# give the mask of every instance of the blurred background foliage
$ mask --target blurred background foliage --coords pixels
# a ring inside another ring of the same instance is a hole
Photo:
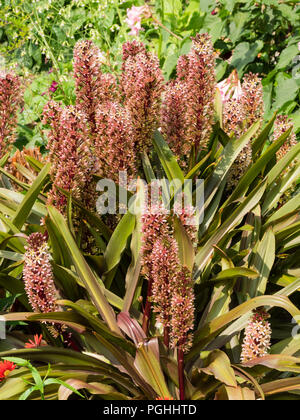
[[[200,32],[209,32],[219,56],[217,71],[218,82],[227,77],[235,67],[240,77],[249,72],[258,73],[263,77],[265,111],[265,119],[269,120],[275,110],[290,116],[293,120],[296,133],[300,133],[300,112],[299,105],[300,83],[300,53],[298,45],[300,41],[300,9],[298,1],[258,0],[221,0],[216,2],[209,0],[158,0],[147,2],[142,1],[92,0],[0,0],[0,67],[14,67],[17,72],[24,75],[25,85],[24,106],[21,110],[19,120],[19,134],[16,147],[44,146],[46,141],[40,119],[41,112],[50,95],[54,100],[60,100],[66,104],[73,103],[72,58],[73,47],[78,39],[92,39],[110,60],[107,64],[107,71],[117,70],[121,63],[121,46],[124,41],[134,38],[129,34],[130,29],[125,21],[128,8],[148,4],[152,7],[153,16],[143,21],[143,28],[138,37],[159,55],[166,80],[175,75],[175,67],[179,56],[188,52],[191,44],[191,37]],[[49,93],[49,88],[54,80],[58,83],[57,91]]]

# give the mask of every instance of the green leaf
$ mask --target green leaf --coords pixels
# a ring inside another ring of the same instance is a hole
[[[35,202],[45,182],[51,167],[50,162],[44,166],[44,167],[33,183],[31,187],[26,194],[15,215],[12,220],[12,223],[19,229],[21,229],[23,225],[26,221]]]
[[[262,151],[264,145],[267,140],[276,119],[277,113],[274,113],[273,117],[270,120],[258,136],[252,143],[252,154],[254,158],[258,155],[258,153]]]
[[[257,55],[262,49],[264,45],[263,41],[257,40],[253,43],[243,42],[237,45],[233,53],[231,61],[231,65],[236,68],[240,77],[242,74],[242,72],[246,65],[252,62],[256,59]]]
[[[281,53],[277,64],[276,67],[277,70],[281,70],[286,68],[289,64],[291,64],[293,59],[299,52],[298,46],[294,44],[295,45],[291,45],[284,49]]]
[[[237,386],[237,382],[235,377],[234,370],[232,369],[230,361],[228,357],[223,351],[219,350],[215,350],[210,352],[204,361],[205,367],[200,369],[204,372],[215,377],[219,381],[229,386],[235,387]]]
[[[300,390],[300,378],[298,375],[297,377],[281,379],[263,384],[261,386],[263,391],[265,395],[273,395],[279,393],[283,393],[291,391]]]
[[[48,209],[50,217],[63,237],[66,245],[73,260],[77,272],[85,286],[91,298],[103,319],[106,322],[113,332],[120,333],[119,327],[117,325],[114,311],[108,303],[98,282],[92,271],[85,260],[69,230],[63,216],[53,207],[49,206]]]
[[[106,263],[106,273],[110,272],[120,262],[122,254],[126,246],[128,239],[132,233],[134,229],[135,223],[135,215],[128,211],[122,218],[118,224],[111,237],[107,245],[106,250],[104,254],[104,258]]]
[[[135,225],[132,236],[131,245],[131,249],[132,259],[125,278],[126,292],[124,298],[123,312],[129,312],[134,299],[139,279],[139,276],[141,268],[141,248],[142,236],[141,213],[136,211],[135,210],[136,216]],[[143,183],[138,180],[137,185],[137,198],[134,204],[137,211],[137,206],[141,206],[145,199],[145,192]]]
[[[223,270],[214,277],[209,280],[210,282],[215,281],[222,281],[238,277],[256,278],[258,273],[254,270],[243,267],[233,267],[235,268],[231,268]]]
[[[284,355],[277,355],[273,354],[269,355],[263,357],[257,358],[243,364],[246,367],[251,367],[259,365],[265,366],[271,369],[275,369],[282,372],[287,372],[300,373],[300,358]]]
[[[171,397],[167,386],[165,380],[160,364],[159,356],[158,343],[157,338],[153,338],[146,343],[140,343],[137,349],[136,357],[134,363],[136,368],[144,379],[156,392],[160,396],[165,398],[167,397]]]
[[[244,216],[257,205],[263,194],[266,186],[266,180],[256,187],[242,203],[237,208],[228,218],[216,231],[207,241],[197,254],[195,260],[195,264],[197,269],[194,278],[197,279],[211,257],[214,251],[214,245],[217,245],[224,236],[228,232],[241,221]]]
[[[292,78],[290,78],[281,73],[280,72],[276,79],[277,81],[277,85],[275,88],[275,100],[273,104],[273,110],[277,110],[281,109],[283,105],[284,105],[288,102],[293,101],[296,97],[299,90],[299,87],[296,81]]]
[[[249,187],[256,178],[259,173],[261,173],[267,164],[276,154],[276,153],[284,143],[290,134],[290,130],[284,133],[277,141],[270,145],[266,151],[262,155],[246,172],[239,181],[236,187],[231,195],[223,206],[224,207],[235,200],[247,191]]]
[[[281,296],[267,296],[262,296],[256,297],[236,307],[225,314],[220,316],[206,324],[195,333],[194,340],[194,344],[190,352],[186,357],[187,361],[191,359],[202,349],[215,338],[216,335],[221,332],[226,325],[236,320],[246,314],[245,318],[238,329],[238,331],[243,328],[252,310],[261,306],[279,307],[288,311],[293,318],[300,319],[300,312],[298,308],[292,304],[288,298]],[[228,340],[228,331],[226,336]]]
[[[275,236],[272,229],[268,229],[259,243],[254,255],[253,268],[259,273],[259,277],[255,280],[249,283],[249,293],[250,297],[254,297],[257,295],[262,295],[266,293],[267,282],[275,260],[275,250],[276,252]]]
[[[205,180],[204,188],[205,192],[205,207],[207,207],[210,203],[215,195],[219,186],[228,173],[232,165],[242,150],[250,140],[255,134],[259,128],[259,122],[256,122],[240,139],[234,139],[227,144],[225,148],[215,169],[212,174],[209,178]]]
[[[187,267],[192,274],[194,264],[195,254],[193,245],[190,238],[181,222],[179,218],[174,217],[174,236],[177,242],[178,246],[179,256],[182,266]]]
[[[159,131],[154,132],[153,144],[156,151],[164,169],[169,181],[176,180],[180,180],[183,185],[184,180],[184,176],[173,154],[168,145],[163,138]]]

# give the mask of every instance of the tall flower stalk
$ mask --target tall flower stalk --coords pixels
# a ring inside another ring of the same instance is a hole
[[[50,152],[49,157],[52,164],[52,174],[53,186],[51,191],[48,195],[48,204],[54,204],[63,214],[66,209],[67,200],[65,196],[59,189],[60,188],[72,193],[75,198],[79,200],[83,200],[86,187],[91,178],[91,171],[93,167],[93,159],[90,151],[85,114],[72,105],[62,109],[50,102],[44,111],[44,120],[51,125],[49,146]]]
[[[87,40],[77,41],[74,50],[74,77],[76,85],[76,104],[78,109],[83,112],[86,116],[90,131],[93,135],[95,131],[96,119],[96,110],[101,103],[111,100],[116,96],[116,82],[115,77],[111,74],[103,74],[101,70],[102,55],[99,49],[92,41]]]
[[[59,297],[59,293],[55,286],[53,273],[51,265],[49,249],[46,236],[38,232],[30,235],[27,240],[26,251],[24,257],[24,262],[23,277],[25,285],[25,289],[30,305],[35,312],[46,313],[59,311],[59,307],[56,303],[56,301]],[[55,336],[60,332],[62,327],[54,325],[49,327],[50,332]]]
[[[21,102],[21,81],[19,77],[11,73],[0,72],[0,157],[10,150],[12,144],[16,138],[17,112],[20,106]]]
[[[146,306],[145,305],[143,328],[147,335],[152,303],[153,310],[156,315],[156,322],[162,326],[164,331],[164,345],[177,350],[180,399],[184,399],[184,354],[192,346],[192,332],[194,325],[194,292],[191,272],[180,263],[178,244],[174,237],[174,232],[169,219],[175,216],[169,216],[161,203],[160,205],[152,206],[150,210],[144,212],[142,219],[142,230],[143,274],[148,278],[148,288]],[[190,215],[189,208],[186,212],[182,211],[181,218],[184,225]],[[191,228],[189,233],[192,241],[195,236],[195,229]]]
[[[279,115],[276,119],[274,125],[274,130],[272,138],[273,143],[274,142],[282,135],[291,128],[293,128],[293,121],[286,115]],[[295,133],[292,131],[289,137],[288,137],[283,145],[276,153],[277,159],[278,160],[282,159],[289,151],[293,146],[297,145],[297,141]]]
[[[163,76],[159,64],[158,58],[151,53],[147,51],[144,45],[136,41],[128,42],[123,45],[123,60],[121,80],[121,92],[124,96],[124,105],[130,116],[132,124],[133,130],[136,153],[148,152],[152,144],[152,137],[155,130],[159,127],[160,121],[161,96],[163,89]]]
[[[259,121],[262,126],[264,112],[263,97],[263,92],[261,80],[258,75],[250,73],[245,75],[241,85],[236,72],[233,72],[228,79],[218,84],[223,100],[223,127],[228,136],[238,138],[242,136],[255,122]],[[249,143],[245,146],[238,156],[231,168],[228,175],[227,186],[227,191],[232,191],[249,167],[252,161],[252,155],[251,138]]]
[[[198,34],[193,40],[191,51],[188,55],[180,57],[177,66],[177,77],[175,81],[171,81],[167,86],[162,109],[162,131],[174,152],[179,156],[186,155],[194,148],[196,153],[206,149],[211,132],[214,116],[214,104],[216,83],[215,72],[215,54],[209,34]]]

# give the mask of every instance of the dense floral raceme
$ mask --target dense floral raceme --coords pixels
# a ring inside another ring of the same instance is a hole
[[[121,90],[124,97],[124,104],[130,116],[134,132],[134,141],[137,154],[149,150],[152,144],[152,137],[155,129],[159,127],[159,120],[161,104],[161,98],[163,87],[163,76],[159,64],[158,58],[146,50],[143,44],[136,41],[128,42],[123,45],[123,62],[121,80]]]
[[[174,151],[178,156],[187,155],[193,146],[198,150],[205,150],[210,136],[214,119],[214,104],[216,84],[215,73],[215,63],[216,53],[214,52],[211,40],[208,34],[198,34],[193,40],[191,51],[187,56],[183,56],[178,60],[177,69],[177,79],[168,84],[164,98],[162,110],[162,130]]]
[[[24,264],[23,277],[25,285],[25,289],[30,303],[34,311],[44,313],[56,311],[59,309],[55,302],[59,295],[54,282],[54,278],[50,261],[50,255],[48,246],[46,236],[40,233],[33,233],[28,237],[27,242],[26,251],[24,257]]]
[[[234,73],[226,80],[226,84],[221,84],[221,93],[223,96],[223,127],[225,132],[231,137],[239,138],[258,120],[262,126],[264,112],[263,97],[263,91],[260,78],[256,75],[251,73],[244,76],[243,82],[241,86],[236,72],[232,72]],[[243,149],[233,164],[229,172],[227,183],[227,190],[232,190],[237,184],[240,179],[246,172],[252,162],[252,149],[251,144],[252,138]]]
[[[258,121],[262,124],[264,115],[263,89],[260,77],[256,74],[250,73],[246,75],[245,74],[242,85],[242,89],[243,93],[241,97],[241,102],[244,112],[246,119],[246,125],[247,129],[251,127],[251,125]]]
[[[179,259],[179,254],[177,242],[170,234],[162,239],[158,239],[155,241],[151,255],[152,267],[151,277],[153,282],[152,289],[152,301],[154,305],[154,310],[157,314],[156,320],[168,330],[172,347],[179,347],[186,352],[192,346],[192,334],[189,332],[193,329],[194,323],[194,295],[191,274],[186,268],[181,266]]]
[[[89,145],[86,119],[84,113],[73,106],[68,106],[62,110],[50,103],[44,111],[45,121],[49,120],[51,126],[49,150],[50,150],[49,158],[52,164],[52,174],[53,186],[51,191],[48,195],[48,204],[54,204],[60,211],[64,212],[66,207],[67,199],[59,189],[60,188],[72,193],[72,196],[79,200],[83,200],[86,189],[86,185],[90,182],[94,159],[93,159]],[[59,118],[59,120],[51,117],[53,111]]]
[[[272,140],[274,142],[287,131],[291,128],[293,128],[293,121],[290,119],[285,115],[279,115],[276,119],[274,125],[274,130]],[[288,137],[283,145],[277,152],[277,160],[279,160],[283,158],[291,149],[291,148],[297,144],[296,136],[294,132],[292,131],[289,137]]]
[[[172,347],[178,347],[185,351],[189,349],[192,344],[192,336],[191,332],[194,324],[194,295],[191,274],[186,267],[182,267],[179,258],[179,251],[177,243],[174,237],[174,232],[169,222],[170,216],[162,204],[149,206],[142,214],[142,239],[143,271],[151,285],[151,289],[150,298],[153,304],[153,309],[156,314],[156,321],[163,326],[165,337]],[[193,215],[193,211],[187,206],[185,210],[177,208],[177,213],[183,224],[187,223]],[[195,239],[195,227],[187,225],[189,230],[191,242]]]
[[[98,47],[94,45],[92,41],[84,40],[77,42],[74,49],[74,75],[76,86],[76,102],[78,109],[85,113],[91,133],[95,130],[95,116],[96,110],[99,105],[107,100],[112,100],[116,95],[116,81],[113,75],[109,74],[104,75],[101,70],[101,53]]]
[[[242,363],[246,363],[256,358],[262,357],[267,355],[270,347],[271,339],[271,328],[270,323],[266,320],[269,318],[269,314],[263,309],[255,310],[249,321],[245,330],[245,334],[242,347],[241,360]]]
[[[119,173],[116,168],[120,171],[127,171],[127,177],[132,178],[136,173],[136,159],[134,147],[134,141],[133,128],[130,117],[126,109],[116,102],[107,102],[97,109],[96,122],[97,133],[94,140],[95,152],[98,160],[101,164],[99,170],[100,174],[116,182],[119,182]]]
[[[15,75],[10,73],[0,72],[0,157],[10,150],[10,146],[15,140],[16,136],[17,116],[17,112],[20,106],[21,102],[21,81],[19,77]]]
[[[153,262],[151,256],[154,244],[158,238],[164,238],[170,234],[170,228],[168,224],[168,215],[165,208],[159,204],[156,206],[149,206],[145,208],[142,214],[142,243],[143,265],[143,274],[149,279],[151,278],[152,266]]]

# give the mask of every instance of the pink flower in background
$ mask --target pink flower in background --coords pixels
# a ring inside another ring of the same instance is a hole
[[[127,10],[127,17],[125,21],[131,29],[130,33],[128,34],[133,35],[138,35],[139,31],[143,30],[141,26],[141,21],[142,17],[147,10],[147,6],[139,6],[141,7],[132,6],[132,8],[128,9]]]
[[[51,92],[54,93],[55,93],[58,87],[58,83],[56,81],[52,81],[50,88],[46,91],[45,90],[42,94],[41,92],[41,96],[43,96]]]
[[[58,85],[59,84],[55,81],[53,81],[49,89],[50,91],[54,93],[57,89]]]

